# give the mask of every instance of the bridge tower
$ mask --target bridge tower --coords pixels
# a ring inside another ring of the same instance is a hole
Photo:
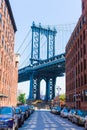
[[[50,27],[46,28],[43,28],[40,23],[39,26],[36,26],[34,22],[33,23],[31,27],[32,29],[32,46],[31,53],[31,57],[30,61],[31,59],[31,64],[34,64],[36,62],[40,62],[40,44],[41,40],[40,42],[41,36],[42,34],[46,36],[47,42],[47,59],[54,56],[55,54],[55,36],[57,32],[55,28],[53,29],[55,30],[51,30]]]
[[[32,39],[31,54],[31,59],[30,59],[32,66],[36,63],[40,63],[41,62],[40,53],[40,49],[41,37],[42,33],[46,38],[47,52],[46,51],[47,55],[47,59],[51,58],[49,57],[54,57],[55,55],[55,37],[57,32],[55,28],[53,30],[49,28],[51,27],[45,28],[43,28],[40,23],[39,26],[36,26],[34,22],[33,22],[31,27],[32,31]],[[42,78],[44,78],[46,82],[46,97],[47,101],[49,99],[53,99],[55,95],[55,85],[56,77],[44,76],[42,73],[42,77],[39,77],[36,72],[34,72],[31,74],[30,81],[30,90],[29,99],[40,99],[40,82]]]

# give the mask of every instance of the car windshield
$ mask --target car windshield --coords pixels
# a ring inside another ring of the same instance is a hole
[[[74,113],[76,111],[73,109],[69,112]]]
[[[4,107],[0,108],[0,114],[4,115],[8,114],[12,114],[12,112],[11,108],[7,107],[2,108]]]
[[[57,107],[57,110],[61,110],[61,107]]]
[[[78,115],[82,116],[83,114],[84,113],[80,110],[78,110],[77,114],[78,112]]]
[[[87,111],[83,111],[83,116],[85,117],[87,115]]]
[[[20,106],[21,111],[24,112],[26,111],[25,108],[26,107]]]
[[[20,112],[20,110],[18,109],[16,109],[16,113],[19,114]]]
[[[64,112],[68,112],[68,110],[66,109],[64,109]]]

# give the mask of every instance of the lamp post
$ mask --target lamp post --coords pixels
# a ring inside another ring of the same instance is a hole
[[[59,97],[61,88],[58,86],[56,87],[58,88],[56,88],[58,92],[58,106],[60,106],[60,101]]]

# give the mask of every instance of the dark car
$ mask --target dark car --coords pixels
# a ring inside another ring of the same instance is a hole
[[[15,109],[18,119],[18,126],[20,127],[24,122],[24,115],[19,107],[16,107]]]
[[[21,109],[22,113],[23,115],[24,113],[24,119],[27,119],[29,117],[28,110],[27,111],[26,106],[23,105],[18,107]]]
[[[15,109],[13,107],[5,106],[4,107],[0,107],[0,129],[2,130],[6,130],[10,129],[14,130],[18,130],[18,119],[15,113]]]
[[[31,112],[31,111],[28,105],[25,105],[25,108],[28,113],[28,118],[30,116]]]
[[[85,116],[87,115],[87,111],[77,110],[76,111],[73,115],[72,122],[77,124],[80,125],[85,125]]]

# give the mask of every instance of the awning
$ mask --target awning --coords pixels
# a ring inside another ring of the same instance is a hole
[[[0,94],[0,98],[7,98],[9,97],[3,94]]]

